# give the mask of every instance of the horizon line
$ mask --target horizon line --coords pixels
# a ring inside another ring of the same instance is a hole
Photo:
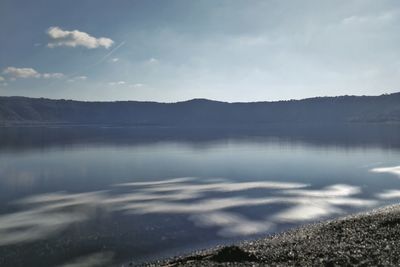
[[[196,101],[204,101],[224,103],[234,104],[237,103],[271,103],[284,102],[301,101],[322,98],[329,98],[352,97],[371,97],[388,96],[398,94],[400,94],[400,91],[395,91],[397,92],[378,94],[380,95],[339,95],[331,96],[327,95],[323,96],[314,96],[302,98],[294,99],[271,100],[249,101],[225,101],[199,97],[179,101],[171,102],[167,102],[147,100],[87,100],[83,100],[60,98],[37,97],[21,96],[16,95],[14,96],[0,96],[0,98],[18,98],[39,99],[57,101],[85,102],[86,103],[107,103],[130,102],[153,103],[166,104],[183,103],[187,102]]]

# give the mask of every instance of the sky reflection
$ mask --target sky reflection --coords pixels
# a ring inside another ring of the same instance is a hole
[[[10,204],[19,206],[21,211],[0,215],[0,246],[32,241],[45,238],[60,232],[73,224],[83,222],[91,219],[99,209],[106,212],[121,212],[126,215],[161,214],[186,214],[189,220],[199,227],[217,227],[219,236],[245,236],[263,233],[271,230],[279,223],[311,221],[330,216],[345,213],[345,207],[370,207],[378,204],[378,200],[366,199],[357,197],[361,192],[361,187],[342,184],[335,184],[319,189],[310,188],[308,184],[269,181],[259,182],[233,182],[226,179],[199,179],[192,177],[188,178],[177,178],[159,181],[118,184],[109,187],[109,190],[75,194],[60,192],[36,195],[16,201]],[[267,214],[261,219],[251,218],[236,210],[237,208],[276,205],[273,213]],[[243,193],[255,189],[262,191],[251,198]],[[380,197],[385,198],[385,194]]]

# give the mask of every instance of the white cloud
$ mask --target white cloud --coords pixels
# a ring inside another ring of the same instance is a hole
[[[58,27],[51,27],[46,31],[51,40],[49,44],[48,42],[48,47],[54,48],[52,47],[62,46],[73,47],[82,46],[87,48],[92,49],[100,47],[105,47],[107,49],[113,45],[114,41],[108,38],[103,37],[97,38],[92,36],[87,33],[76,30],[70,31],[63,30]]]
[[[120,85],[124,85],[127,83],[124,81],[118,81],[114,82],[111,82],[107,83],[111,86]]]
[[[147,60],[147,63],[151,64],[155,64],[159,62],[160,61],[155,58],[151,58]]]
[[[363,23],[368,21],[368,18],[359,16],[352,16],[348,17],[342,20],[343,25],[344,24],[348,24]]]
[[[68,82],[82,81],[87,80],[87,76],[76,76],[68,80]]]
[[[144,86],[144,84],[140,83],[136,83],[131,86],[135,88],[140,88]]]
[[[8,75],[12,77],[10,78],[40,78],[40,73],[39,73],[35,70],[32,68],[21,68],[11,67],[7,67],[3,72],[3,73]]]
[[[7,75],[8,75],[10,80],[14,81],[18,78],[38,78],[51,79],[53,78],[60,79],[66,76],[65,75],[61,73],[44,73],[42,74],[32,68],[24,68],[8,67],[2,72]],[[5,79],[2,76],[3,80]]]
[[[119,61],[119,58],[112,58],[110,61],[114,63]]]
[[[111,86],[115,86],[122,85],[132,88],[140,88],[145,86],[145,84],[139,83],[132,83],[121,80],[120,81],[116,81],[108,82],[108,85]]]
[[[393,11],[389,11],[380,14],[374,15],[370,15],[362,16],[356,15],[348,17],[342,20],[342,23],[347,25],[352,24],[374,23],[383,23],[388,22],[393,20],[398,16],[398,12]]]
[[[53,78],[60,79],[64,77],[64,74],[60,73],[43,73],[42,76],[43,78],[48,79]]]

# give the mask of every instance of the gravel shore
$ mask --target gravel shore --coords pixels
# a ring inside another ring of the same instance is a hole
[[[309,225],[258,240],[241,243],[236,246],[221,247],[206,251],[194,252],[193,254],[175,258],[165,261],[147,264],[147,266],[255,266],[276,266],[400,266],[400,205],[395,205],[363,213],[349,216],[325,222]]]

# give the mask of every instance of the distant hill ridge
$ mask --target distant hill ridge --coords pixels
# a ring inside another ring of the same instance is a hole
[[[0,97],[0,123],[7,124],[34,123],[91,124],[112,124],[168,126],[222,126],[226,125],[233,126],[253,126],[274,123],[344,123],[351,122],[400,123],[400,93],[394,93],[377,96],[355,96],[319,97],[300,100],[293,100],[270,102],[231,103],[202,99],[195,99],[182,102],[172,103],[145,102],[135,101],[97,102],[88,102],[68,100],[54,100],[42,98],[14,97]]]

